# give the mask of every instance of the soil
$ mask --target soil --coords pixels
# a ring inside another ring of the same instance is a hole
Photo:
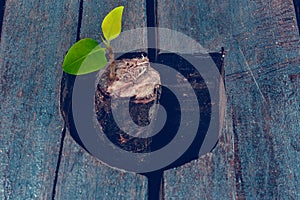
[[[117,98],[121,105],[127,104],[128,106],[115,105],[117,106],[118,113],[121,113],[121,117],[124,123],[129,125],[132,121],[139,126],[146,126],[150,124],[152,113],[148,113],[154,109],[149,109],[159,100],[160,86],[160,79],[159,75],[150,65],[148,58],[144,57],[140,58],[118,60],[114,61],[116,73],[113,80],[109,79],[110,71],[109,67],[100,73],[99,72],[96,94],[95,95],[95,108],[96,114],[100,127],[112,143],[125,150],[137,153],[151,152],[151,145],[152,137],[144,138],[135,137],[126,133],[120,129],[114,119],[111,108],[111,102],[112,98]],[[127,117],[128,109],[129,109],[130,118]],[[139,133],[134,134],[139,136]]]

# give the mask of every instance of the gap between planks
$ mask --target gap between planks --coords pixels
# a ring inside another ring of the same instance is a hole
[[[64,143],[66,136],[66,122],[64,122],[64,126],[62,130],[60,145],[59,152],[56,169],[55,172],[55,176],[53,184],[52,195],[52,200],[55,200],[56,192],[56,188],[58,179],[59,171],[60,168],[62,155],[63,151]],[[76,41],[79,41],[80,39],[80,35],[82,22],[83,10],[83,0],[80,0],[78,12],[78,19],[76,37]],[[60,91],[60,96],[62,95],[61,92],[63,91]],[[62,103],[61,101],[60,104]],[[60,113],[62,113],[61,111]]]

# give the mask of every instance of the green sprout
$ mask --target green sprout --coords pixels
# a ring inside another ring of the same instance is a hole
[[[103,68],[107,65],[106,52],[108,52],[109,65],[110,69],[110,79],[114,78],[115,69],[114,64],[114,55],[110,42],[119,36],[121,32],[122,13],[123,13],[124,6],[120,6],[115,8],[107,14],[102,23],[102,31],[104,38],[101,36],[102,41],[105,45],[105,48],[102,48],[96,40],[89,38],[82,39],[74,44],[69,50],[67,54],[64,59],[63,65],[63,69],[66,73],[74,75],[78,75],[87,74],[99,70]]]

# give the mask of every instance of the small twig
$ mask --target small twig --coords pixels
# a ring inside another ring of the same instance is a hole
[[[110,73],[109,78],[110,80],[114,80],[115,76],[115,67],[114,58],[114,54],[112,49],[109,45],[109,47],[107,47],[108,52],[109,62]]]

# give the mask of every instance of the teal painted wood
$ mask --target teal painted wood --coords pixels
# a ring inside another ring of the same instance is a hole
[[[64,55],[71,43],[75,42],[79,2],[75,1],[56,1],[51,3],[27,1],[15,1],[7,0],[3,28],[1,36],[0,61],[0,150],[0,199],[51,199],[60,143],[61,131],[63,127],[63,122],[58,109],[60,79],[62,74],[61,65]]]
[[[124,5],[122,24],[122,31],[125,31],[133,29],[138,28],[146,27],[146,1],[141,1],[133,0],[135,1],[118,0],[114,1],[104,0],[106,1],[94,2],[84,2],[82,23],[81,32],[81,38],[87,37],[91,37],[101,41],[100,37],[101,29],[101,24],[104,18],[109,11],[118,6]],[[146,39],[142,42],[146,42],[148,38],[144,38]]]
[[[68,132],[65,141],[64,147],[56,191],[56,199],[79,199],[77,200],[84,199],[146,199],[147,195],[147,182],[144,177],[135,174],[114,169],[105,165],[90,155],[78,145],[74,143]]]
[[[227,51],[225,61],[226,85],[228,98],[225,125],[219,143],[213,152],[179,168],[166,171],[164,176],[165,180],[165,198],[206,199],[300,199],[300,181],[299,120],[299,75],[300,71],[299,38],[293,4],[291,0],[287,1],[283,0],[279,1],[270,0],[266,1],[224,1],[220,2],[212,1],[158,1],[158,20],[159,26],[176,30],[186,34],[193,38],[210,51],[218,51],[223,45]]]
[[[71,139],[70,134],[67,133],[63,150],[62,158],[57,185],[56,192],[57,192],[56,199],[147,199],[147,179],[143,176],[132,173],[122,171],[111,168],[105,165],[90,155]],[[115,7],[120,5],[124,5],[123,30],[129,30],[136,27],[146,27],[145,1],[123,1],[84,1],[83,6],[83,14],[80,38],[90,37],[100,41],[101,25],[103,19],[107,13]]]

